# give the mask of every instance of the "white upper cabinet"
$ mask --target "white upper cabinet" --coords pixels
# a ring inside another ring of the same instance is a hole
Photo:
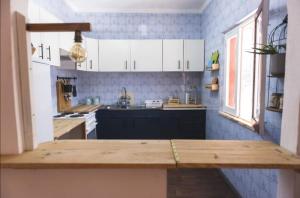
[[[84,39],[86,49],[88,54],[87,56],[86,65],[86,70],[89,71],[99,71],[99,43],[97,39],[87,38]]]
[[[61,32],[59,35],[59,47],[64,50],[68,52],[69,52],[69,51],[73,45],[74,43],[74,39],[75,33],[73,32]]]
[[[31,43],[36,49],[35,53],[32,56],[32,61],[39,62],[43,62],[42,54],[43,52],[43,47],[41,44],[41,33],[36,32],[32,32],[30,33]],[[40,17],[40,10],[38,6],[31,0],[29,1],[28,2],[28,12],[29,22],[32,23],[39,23]]]
[[[107,72],[127,72],[131,71],[130,64],[130,41],[128,40],[100,40],[99,43],[99,62],[100,68],[99,66],[100,71]]]
[[[183,59],[183,40],[163,40],[163,71],[183,71],[184,66],[182,65],[184,64]]]
[[[31,35],[31,42],[36,49],[36,51],[32,56],[32,61],[50,64],[51,65],[60,66],[59,45],[59,34],[57,33],[47,33],[49,32],[44,33],[32,32]],[[30,0],[28,4],[29,22],[32,23],[55,23],[60,22],[56,17],[44,9],[40,7],[31,0]]]
[[[189,71],[193,72],[200,71],[204,71],[204,40],[184,40],[184,71]]]
[[[59,33],[57,32],[46,32],[41,34],[41,40],[43,44],[44,50],[44,55],[46,60],[50,65],[59,66],[60,66],[60,62],[59,43]],[[44,9],[42,8],[40,8],[40,22],[43,23],[57,23],[61,22],[60,20],[55,17],[55,16]]]
[[[132,40],[131,43],[131,71],[138,72],[152,72],[150,71],[157,72],[161,72],[162,70],[162,40]]]

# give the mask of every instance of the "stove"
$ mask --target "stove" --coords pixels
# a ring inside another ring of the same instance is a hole
[[[96,116],[95,112],[82,112],[78,113],[63,113],[53,116],[54,119],[83,119],[85,120],[85,124],[86,134],[89,135],[89,133],[95,133],[96,129],[97,122],[96,120]]]

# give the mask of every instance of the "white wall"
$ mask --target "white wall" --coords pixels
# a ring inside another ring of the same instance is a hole
[[[109,198],[167,198],[167,174],[166,170],[156,169],[84,169],[67,169],[45,170],[46,169],[30,170],[4,169],[0,179],[6,182],[1,183],[1,198],[16,198],[20,197],[31,198]]]
[[[1,86],[1,132],[1,153],[19,153],[23,151],[23,138],[22,111],[20,99],[20,83],[18,63],[18,54],[17,43],[16,26],[15,19],[13,15],[13,11],[18,11],[21,13],[26,14],[27,6],[27,0],[22,1],[16,0],[1,0]]]
[[[286,65],[285,86],[283,115],[281,137],[281,146],[299,155],[300,153],[300,87],[299,89],[300,81],[300,66],[299,62],[300,44],[300,0],[288,0],[288,13],[289,15],[287,51]],[[279,177],[278,196],[280,198],[293,198],[300,197],[300,174],[293,171],[280,171]]]

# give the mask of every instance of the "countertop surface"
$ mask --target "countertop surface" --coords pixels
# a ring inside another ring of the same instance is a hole
[[[76,113],[91,112],[96,111],[101,108],[102,105],[84,105],[83,104],[75,106],[70,109],[69,109],[66,111],[64,112]]]
[[[26,152],[20,155],[12,156],[1,156],[1,167],[24,168],[166,168],[175,168],[176,163],[173,157],[172,149],[168,140],[155,140],[151,141],[147,140],[143,141],[135,140],[124,141],[110,140],[63,140],[42,144],[35,150],[30,152]]]
[[[67,133],[76,127],[80,125],[85,123],[85,120],[80,118],[76,119],[53,119],[54,137],[56,139]]]
[[[104,105],[99,108],[101,110],[124,110],[122,111],[131,110],[205,110],[206,108],[205,106],[198,104],[200,105],[196,105],[190,104],[191,105],[181,104],[172,105],[168,104],[164,104],[163,107],[153,108],[146,108],[146,106],[144,105],[135,105],[129,106],[126,108],[122,108],[116,105]]]
[[[281,169],[300,169],[300,158],[277,145],[271,142],[265,141],[249,141],[227,140],[172,140],[174,155],[176,157],[177,167],[184,168],[258,168]]]
[[[277,145],[273,143],[265,141],[244,141],[222,140],[124,140],[63,140],[40,144],[38,148],[33,151],[29,151],[19,155],[1,155],[1,167],[4,168],[38,169],[69,168],[85,169],[90,168],[161,168],[159,169],[178,168],[258,168],[281,169],[300,169],[300,158]]]

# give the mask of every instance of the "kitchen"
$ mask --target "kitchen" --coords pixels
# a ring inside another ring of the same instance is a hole
[[[263,43],[265,37],[252,37],[241,41],[241,45],[244,51],[239,52],[248,58],[240,59],[235,68],[240,71],[238,78],[233,78],[228,69],[233,63],[228,61],[231,57],[225,49],[231,45],[237,30],[240,35],[253,31],[253,26],[262,27],[257,34],[270,35],[278,26],[275,38],[286,41],[286,26],[287,4],[285,0],[268,1],[268,8],[261,8],[265,1],[236,1],[224,3],[217,0],[206,1],[202,0],[197,1],[157,3],[148,1],[143,5],[130,0],[116,3],[104,1],[94,1],[89,4],[79,0],[74,1],[64,0],[50,1],[28,0],[28,16],[27,23],[88,23],[90,27],[83,27],[82,31],[57,32],[29,31],[30,45],[32,54],[30,67],[32,73],[30,85],[32,93],[32,125],[35,136],[35,144],[44,145],[55,140],[56,144],[62,144],[66,140],[92,140],[114,145],[114,141],[130,140],[134,141],[145,140],[141,144],[151,144],[151,140],[164,141],[171,140],[171,146],[176,162],[182,161],[182,167],[204,168],[199,162],[196,166],[194,161],[184,157],[180,149],[185,147],[185,141],[233,140],[267,141],[277,147],[283,140],[283,115],[286,96],[286,74],[282,71],[273,71],[270,67],[269,59],[256,58],[258,63],[252,64],[257,51],[251,52],[254,40]],[[275,197],[279,187],[279,171],[270,167],[292,169],[298,166],[297,158],[288,165],[282,159],[278,164],[270,159],[264,164],[254,161],[234,165],[214,164],[205,166],[220,168],[223,176],[236,196],[245,197]],[[74,43],[74,38],[81,46],[79,50],[86,50],[79,53],[74,49],[75,56],[70,55],[71,48],[77,47]],[[259,10],[269,11],[267,24]],[[248,71],[239,68],[239,63],[253,69]],[[258,69],[260,64],[266,64],[266,71]],[[251,76],[250,80],[241,81],[243,75]],[[233,16],[229,16],[233,10],[238,10]],[[194,148],[192,141],[187,147]],[[134,167],[140,163],[132,161]],[[159,143],[156,147],[165,147]],[[250,168],[241,170],[233,168]],[[153,189],[166,187],[162,185]],[[253,16],[258,17],[252,22]],[[176,163],[179,168],[181,163]]]

